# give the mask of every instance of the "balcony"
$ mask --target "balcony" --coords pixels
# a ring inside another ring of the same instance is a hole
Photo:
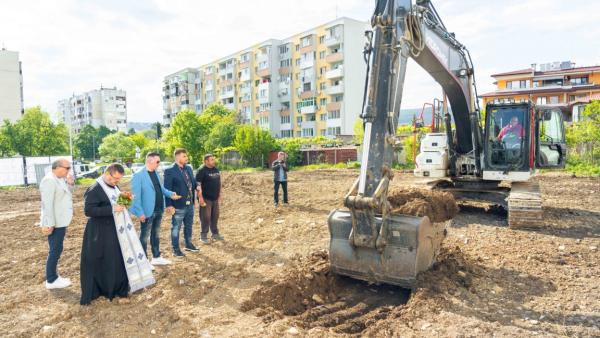
[[[328,47],[338,45],[342,42],[342,37],[340,36],[335,35],[333,36],[327,36],[324,42],[324,44]]]
[[[224,104],[224,107],[228,109],[233,110],[235,109],[235,103],[226,103],[228,104]]]
[[[314,66],[314,59],[302,59],[300,63],[300,68],[303,69],[309,68]]]
[[[208,91],[213,90],[214,87],[213,84],[205,84],[205,91]]]
[[[341,66],[337,67],[339,68],[328,70],[325,74],[326,79],[334,79],[343,77],[343,67]]]
[[[300,93],[299,95],[301,99],[308,99],[308,98],[316,96],[316,95],[315,91],[309,90],[310,91],[305,91]]]
[[[339,62],[343,60],[343,53],[341,52],[335,52],[337,53],[333,53],[326,56],[325,61],[329,63],[334,63]]]
[[[248,72],[242,72],[241,76],[240,77],[240,81],[242,82],[249,81],[251,78],[249,70]]]
[[[290,73],[291,71],[290,72],[290,67],[281,67],[278,69],[278,73],[281,75],[286,75]]]
[[[343,83],[339,83],[339,84],[331,86],[327,86],[326,91],[325,89],[326,94],[330,95],[334,95],[341,94],[344,92],[344,87]]]
[[[330,102],[332,103],[327,103],[326,108],[327,111],[330,111],[341,110],[342,104],[342,102]]]
[[[250,95],[251,93],[251,87],[247,86],[249,87],[240,87],[240,93],[242,96],[246,95]]]
[[[257,76],[262,77],[267,77],[271,75],[270,70],[267,66],[266,68],[260,69],[257,72]]]
[[[313,106],[307,106],[300,108],[301,114],[314,114],[317,110],[317,106],[315,105],[311,105]]]
[[[219,98],[221,99],[230,98],[234,96],[234,90],[229,90],[231,91],[222,91],[220,94]]]

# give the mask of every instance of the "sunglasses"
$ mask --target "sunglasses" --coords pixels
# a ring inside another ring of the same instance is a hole
[[[62,166],[61,167],[66,169],[69,170],[72,168],[70,166],[66,167]]]

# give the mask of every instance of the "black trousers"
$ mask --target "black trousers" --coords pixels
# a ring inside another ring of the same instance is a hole
[[[278,205],[279,199],[279,188],[280,184],[283,190],[283,201],[284,203],[288,203],[288,198],[287,181],[274,181],[274,203]]]

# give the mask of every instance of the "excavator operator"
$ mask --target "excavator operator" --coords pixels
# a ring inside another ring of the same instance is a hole
[[[508,134],[513,134],[510,136],[518,137],[519,141],[520,140],[524,137],[524,130],[522,126],[519,122],[519,120],[517,116],[513,116],[509,124],[502,128],[498,135],[496,139],[498,141],[502,140],[502,138]]]

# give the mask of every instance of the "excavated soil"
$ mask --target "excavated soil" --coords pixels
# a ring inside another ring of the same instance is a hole
[[[417,189],[413,188],[395,187],[388,192],[388,199],[392,206],[392,213],[405,214],[422,217],[427,216],[433,222],[442,222],[453,218],[458,213],[459,209],[453,196],[451,193],[435,190]]]
[[[203,246],[198,254],[188,253],[184,259],[172,258],[169,241],[170,219],[165,216],[160,232],[161,252],[175,263],[155,270],[156,285],[131,295],[127,304],[98,300],[86,307],[79,306],[79,258],[85,220],[82,209],[83,187],[78,188],[75,198],[75,218],[68,231],[64,251],[59,264],[59,273],[74,282],[69,289],[49,291],[43,287],[47,241],[33,226],[39,219],[39,194],[35,188],[0,191],[0,225],[4,230],[0,240],[0,337],[294,337],[355,336],[378,337],[600,337],[600,178],[578,178],[554,173],[538,176],[543,195],[545,226],[534,230],[514,230],[507,227],[505,215],[476,208],[465,208],[455,215],[456,208],[448,198],[415,190],[414,176],[397,173],[390,189],[393,208],[431,217],[434,221],[453,216],[438,261],[430,270],[418,276],[418,286],[412,291],[386,285],[375,285],[334,275],[329,270],[327,216],[332,209],[343,208],[341,200],[359,173],[353,170],[319,170],[308,172],[290,172],[290,205],[274,209],[272,202],[272,173],[224,174],[224,198],[219,226],[227,241]],[[197,216],[194,225],[194,242],[199,245]]]

